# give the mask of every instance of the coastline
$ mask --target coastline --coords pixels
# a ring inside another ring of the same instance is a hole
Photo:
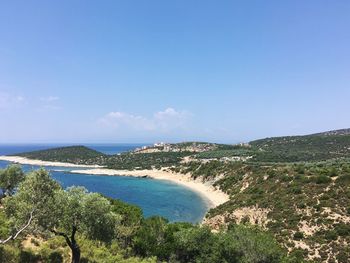
[[[7,161],[15,163],[28,165],[47,166],[58,166],[72,168],[99,168],[102,166],[94,165],[82,165],[69,163],[61,162],[57,162],[45,161],[33,159],[29,159],[25,157],[17,156],[7,156],[4,155],[0,156],[0,161]]]
[[[87,169],[69,171],[72,173],[87,174],[99,175],[118,176],[146,177],[158,180],[167,180],[184,186],[200,194],[206,202],[207,200],[208,208],[213,208],[228,201],[229,200],[229,196],[223,192],[214,188],[210,183],[206,183],[199,180],[195,180],[188,175],[173,172],[166,170],[158,170],[154,169],[150,170],[119,170],[109,169],[96,165],[79,165],[70,163],[56,162],[52,162],[30,159],[18,156],[0,156],[0,160],[23,164],[42,166],[55,166],[77,168],[89,168]]]
[[[154,169],[150,170],[118,170],[102,168],[94,168],[96,169],[74,170],[70,173],[89,174],[97,175],[120,176],[145,177],[154,179],[159,180],[167,180],[184,186],[196,192],[201,195],[204,199],[208,201],[208,207],[213,208],[228,201],[229,199],[228,195],[219,190],[215,189],[213,186],[208,183],[203,183],[202,181],[193,179],[188,175],[177,173],[172,172],[167,170],[158,170]]]

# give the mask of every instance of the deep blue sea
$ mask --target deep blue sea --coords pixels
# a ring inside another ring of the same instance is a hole
[[[76,186],[83,186],[92,192],[98,192],[110,197],[122,200],[128,203],[137,205],[141,207],[145,216],[159,215],[169,219],[171,221],[183,221],[195,223],[199,222],[203,217],[207,210],[207,203],[200,195],[185,187],[166,180],[157,180],[145,178],[140,178],[120,176],[107,176],[69,173],[73,168],[55,167],[44,167],[49,170],[53,178],[59,182],[63,187]],[[14,145],[6,144],[0,144],[0,155],[14,154],[24,152],[71,145],[72,144],[18,144]],[[146,144],[83,144],[86,146],[107,154],[114,154],[131,150]],[[27,171],[40,168],[36,166],[22,165],[23,169]],[[5,161],[0,161],[0,168],[5,168],[9,163]]]

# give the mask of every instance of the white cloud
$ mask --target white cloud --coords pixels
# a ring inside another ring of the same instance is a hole
[[[16,96],[15,99],[16,102],[20,102],[19,103],[24,101],[26,99],[22,96]]]
[[[128,127],[137,130],[152,130],[154,129],[153,125],[148,119],[141,116],[138,116],[122,112],[110,112],[100,119],[100,123],[102,123],[108,126],[115,127],[115,128],[122,127]]]
[[[167,132],[180,129],[185,129],[189,119],[193,116],[188,111],[177,111],[172,108],[168,108],[163,111],[155,112],[152,117],[147,117],[139,115],[135,115],[123,112],[111,112],[107,114],[99,120],[99,123],[103,124],[103,125],[115,128],[120,128],[124,130],[143,131],[156,131]]]
[[[25,102],[25,98],[24,97],[19,95],[15,95],[3,92],[0,92],[0,109],[7,109],[19,106]]]
[[[52,102],[59,100],[60,98],[56,96],[49,96],[47,97],[41,97],[40,100],[41,101],[49,103]]]
[[[42,97],[38,99],[42,102],[41,109],[46,110],[57,110],[61,109],[61,107],[57,105],[57,102],[60,98],[56,96],[48,96],[46,97]]]
[[[176,111],[176,110],[172,108],[168,108],[163,111],[160,111],[154,114],[154,121],[156,122],[157,126],[163,130],[167,130],[177,128],[186,128],[186,125],[188,121],[192,116],[192,114],[186,111]]]

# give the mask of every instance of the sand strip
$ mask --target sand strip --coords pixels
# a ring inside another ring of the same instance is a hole
[[[15,163],[30,165],[43,166],[56,166],[67,167],[86,168],[98,168],[102,166],[94,165],[81,165],[69,163],[59,162],[44,161],[32,159],[29,159],[25,157],[17,156],[0,156],[0,160],[7,161]]]

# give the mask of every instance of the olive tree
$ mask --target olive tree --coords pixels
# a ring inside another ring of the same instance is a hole
[[[0,170],[0,187],[2,191],[2,196],[8,196],[13,195],[14,191],[21,181],[23,181],[24,177],[24,173],[19,165],[10,165],[5,169]]]
[[[34,234],[43,232],[47,229],[53,228],[56,223],[54,219],[58,217],[60,213],[59,209],[55,209],[56,205],[56,198],[57,192],[62,189],[59,184],[51,178],[48,172],[42,169],[35,171],[28,174],[25,178],[19,185],[15,195],[4,198],[4,205],[5,211],[10,218],[15,229],[18,228],[26,222],[31,213],[33,217],[31,224],[27,230]]]
[[[64,237],[72,252],[72,262],[79,262],[80,258],[80,249],[75,238],[75,235],[78,229],[89,238],[108,242],[112,240],[114,236],[114,230],[116,225],[120,219],[119,215],[112,212],[110,203],[107,199],[96,193],[88,193],[86,189],[82,187],[72,187],[64,191],[57,192],[57,206],[61,213],[56,219],[56,227],[50,230],[53,233]]]
[[[70,248],[72,253],[72,262],[76,263],[80,262],[80,249],[76,237],[77,232],[81,233],[92,239],[104,241],[110,241],[114,235],[114,230],[120,216],[112,212],[110,203],[107,199],[96,193],[88,193],[86,189],[81,187],[72,187],[65,190],[54,180],[52,179],[47,171],[41,169],[30,173],[19,186],[16,194],[11,197],[7,197],[4,202],[5,210],[10,217],[15,228],[21,226],[28,221],[28,215],[32,216],[30,224],[25,230],[34,234],[50,236],[52,234],[64,237],[67,244]]]

